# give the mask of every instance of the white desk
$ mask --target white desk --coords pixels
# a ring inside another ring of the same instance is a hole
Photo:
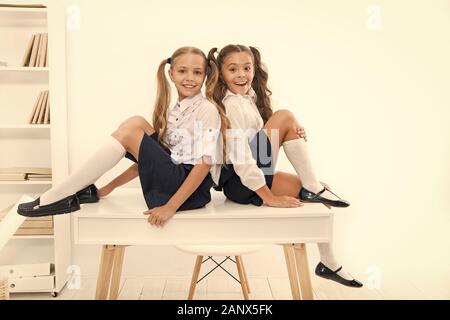
[[[117,298],[117,294],[125,246],[138,245],[171,245],[256,244],[283,244],[294,300],[300,298],[300,289],[302,299],[313,299],[307,261],[305,242],[328,242],[332,240],[333,212],[320,204],[306,204],[302,207],[289,209],[280,208],[258,207],[251,205],[239,205],[226,200],[222,193],[212,192],[213,200],[204,208],[196,210],[179,212],[162,229],[149,224],[143,213],[147,208],[140,189],[123,189],[116,190],[109,196],[98,203],[82,205],[82,209],[74,214],[74,236],[76,244],[103,244],[103,250],[97,287],[97,298],[104,299],[108,297],[113,299]]]

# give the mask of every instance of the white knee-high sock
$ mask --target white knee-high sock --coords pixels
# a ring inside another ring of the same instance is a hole
[[[86,161],[78,168],[66,179],[43,194],[40,198],[40,205],[50,204],[57,201],[74,194],[89,185],[93,183],[106,172],[113,168],[125,155],[126,151],[119,141],[111,136],[109,136],[100,148],[92,154],[90,158]]]
[[[285,141],[282,146],[288,159],[293,166],[299,177],[302,183],[302,186],[308,190],[316,193],[320,191],[324,188],[316,176],[309,155],[307,147],[307,143],[302,139],[293,139],[295,140]],[[323,197],[331,200],[335,200],[339,199],[329,192],[326,191],[320,195]]]
[[[318,243],[318,247],[320,255],[321,262],[327,267],[333,271],[337,270],[341,266],[337,261],[334,255],[334,252],[332,247],[330,243]],[[347,280],[351,280],[354,278],[343,269],[336,273]]]

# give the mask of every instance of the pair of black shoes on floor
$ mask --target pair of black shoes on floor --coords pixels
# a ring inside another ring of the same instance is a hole
[[[98,190],[94,184],[92,184],[73,195],[67,197],[63,199],[47,205],[40,206],[40,197],[31,202],[19,204],[17,212],[22,216],[31,217],[37,217],[62,214],[73,212],[80,209],[80,204],[87,203],[95,203],[99,201]]]
[[[334,281],[346,286],[350,287],[359,288],[363,286],[363,284],[357,280],[356,279],[348,280],[338,275],[338,272],[343,268],[341,267],[337,269],[338,270],[333,271],[326,266],[321,262],[318,262],[320,263],[316,266],[315,273],[316,275],[326,279]]]
[[[340,207],[347,207],[351,204],[347,201],[342,199],[330,190],[328,188],[324,188],[320,192],[316,193],[310,191],[302,187],[300,191],[299,197],[301,201],[306,202],[321,203],[327,206]],[[334,195],[340,199],[338,200],[333,200],[325,198],[320,195],[327,191],[328,191]]]

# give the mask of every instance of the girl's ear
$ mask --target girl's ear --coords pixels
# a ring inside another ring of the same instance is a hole
[[[169,74],[169,76],[172,82],[174,82],[172,70],[172,68],[169,68],[168,72]]]

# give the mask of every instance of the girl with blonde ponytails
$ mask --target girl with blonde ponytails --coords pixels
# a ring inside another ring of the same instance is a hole
[[[80,209],[80,203],[92,203],[107,195],[117,187],[139,176],[144,197],[149,210],[144,213],[149,216],[148,221],[153,225],[162,226],[178,211],[204,207],[211,199],[210,190],[212,186],[218,184],[222,163],[226,156],[224,150],[228,121],[222,109],[212,102],[212,93],[218,78],[218,71],[201,50],[191,47],[184,47],[175,51],[171,57],[160,62],[157,75],[158,83],[157,96],[153,116],[153,127],[141,116],[133,117],[124,122],[90,158],[64,181],[52,188],[35,201],[19,205],[18,213],[25,216],[32,217],[69,213]],[[97,179],[117,164],[125,156],[136,163],[98,191],[94,184]],[[175,105],[169,106],[171,94],[165,68],[169,64],[168,75],[178,91],[178,99]],[[204,97],[201,90],[206,78],[206,94],[211,100]]]

